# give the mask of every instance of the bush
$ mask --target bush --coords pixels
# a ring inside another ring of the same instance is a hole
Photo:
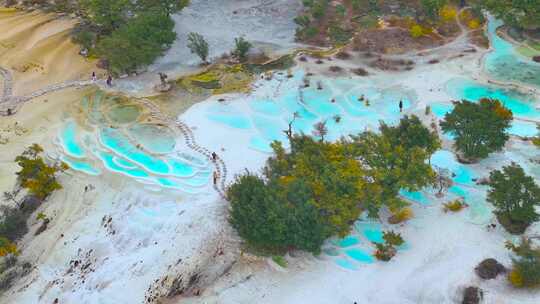
[[[537,185],[532,177],[526,175],[524,171],[519,165],[513,163],[509,166],[503,167],[502,171],[496,169],[490,173],[489,184],[490,188],[488,191],[487,201],[491,203],[495,206],[499,221],[510,233],[523,233],[528,226],[539,219],[540,215],[536,212],[535,207],[540,205],[540,187]]]
[[[376,249],[374,255],[378,260],[387,261],[391,260],[395,255],[397,251],[395,247],[400,246],[405,243],[400,234],[390,231],[388,232],[383,232],[383,238],[385,242],[383,243],[375,243]]]
[[[16,173],[22,186],[27,189],[28,189],[29,193],[41,200],[45,199],[54,191],[62,188],[60,184],[57,181],[55,175],[59,172],[61,172],[69,168],[66,163],[60,163],[52,165],[47,165],[40,155],[43,150],[39,145],[33,144],[20,155],[14,159],[21,168],[21,170]]]
[[[204,63],[206,63],[209,52],[209,48],[208,44],[202,35],[192,32],[188,34],[188,42],[187,47],[190,49],[191,53],[197,54]]]
[[[391,224],[396,224],[404,222],[410,219],[415,215],[410,207],[405,207],[400,209],[394,213],[388,218],[388,222]]]
[[[4,237],[13,242],[18,240],[28,232],[27,221],[28,216],[23,212],[17,208],[4,207],[2,210],[2,217],[0,221],[0,236]]]
[[[523,287],[534,288],[540,287],[540,248],[533,248],[530,239],[523,238],[520,244],[517,246],[507,241],[506,247],[514,253],[516,257],[512,259],[512,269],[508,276],[510,283],[515,287],[519,288]]]
[[[9,255],[17,255],[18,253],[17,246],[8,239],[0,236],[0,258]]]
[[[446,5],[439,11],[439,15],[443,21],[447,22],[455,20],[457,15],[457,12],[455,8],[451,6],[447,5]]]
[[[443,209],[445,213],[449,211],[454,212],[458,212],[469,205],[466,204],[457,198],[456,200],[449,202],[443,204]]]
[[[97,40],[97,34],[94,32],[87,29],[79,29],[81,30],[74,31],[72,38],[72,42],[79,44],[84,48],[89,50],[93,48]]]
[[[233,51],[233,55],[240,60],[243,61],[247,58],[247,55],[249,51],[252,46],[253,45],[242,37],[238,37],[240,38],[235,38],[235,50]]]
[[[142,67],[150,64],[167,49],[168,49],[177,36],[173,30],[174,26],[172,19],[162,12],[155,10],[140,15],[134,18],[128,23],[122,26],[117,30],[113,32],[111,36],[103,39],[98,43],[97,50],[98,54],[108,60],[112,73],[119,74],[133,72]]]
[[[273,257],[272,255],[272,260],[281,267],[284,268],[286,268],[288,264],[286,259],[283,256],[275,255]]]
[[[417,38],[423,35],[423,30],[421,26],[417,24],[414,24],[410,29],[410,33],[411,37],[416,38]]]
[[[483,98],[477,103],[465,100],[457,102],[452,112],[446,114],[443,121],[439,124],[444,132],[454,134],[455,138],[454,147],[459,151],[463,153],[465,157],[474,160],[487,157],[490,153],[501,149],[509,138],[509,136],[506,131],[510,126],[513,116],[511,111],[502,105],[499,100]]]

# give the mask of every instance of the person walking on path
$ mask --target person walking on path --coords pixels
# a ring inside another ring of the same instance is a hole
[[[212,160],[215,161],[217,160],[217,154],[214,152],[212,152],[211,157],[212,155]]]
[[[92,72],[92,81],[95,82],[97,81],[97,77],[95,72]]]
[[[107,84],[110,88],[112,85],[112,76],[109,75],[106,81]]]
[[[218,175],[216,171],[214,171],[213,174],[213,184],[216,185],[217,183]]]
[[[399,105],[400,114],[403,110],[403,102],[400,98]]]

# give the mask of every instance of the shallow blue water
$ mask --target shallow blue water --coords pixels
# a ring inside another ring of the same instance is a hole
[[[488,36],[494,51],[487,55],[485,61],[485,66],[488,73],[493,77],[505,81],[519,81],[540,87],[540,64],[534,62],[529,58],[526,59],[517,53],[512,44],[499,37],[496,33],[496,29],[503,24],[502,21],[489,17],[488,28]]]
[[[71,156],[77,158],[83,158],[86,154],[83,148],[79,143],[76,137],[76,129],[77,129],[75,121],[68,121],[65,125],[61,133],[60,140],[61,138],[62,145],[66,153]]]
[[[133,138],[137,140],[144,148],[153,153],[165,154],[173,151],[176,143],[175,138],[173,131],[168,128],[154,125],[150,124],[136,124],[128,128],[129,135]]]
[[[256,136],[255,136],[250,139],[249,147],[255,150],[266,153],[271,153],[274,151],[273,150],[270,145],[271,142],[260,137]]]
[[[358,245],[360,242],[357,237],[353,236],[348,236],[336,242],[338,246],[343,247],[348,247],[356,245]]]
[[[62,161],[69,165],[69,167],[77,171],[78,171],[91,175],[98,175],[102,173],[99,169],[95,168],[90,164],[84,161],[76,160],[72,159],[68,157],[62,157]]]
[[[254,100],[249,103],[251,107],[254,111],[259,112],[259,113],[271,116],[277,116],[281,114],[282,110],[280,106],[275,102],[271,100]]]
[[[149,177],[149,174],[143,170],[139,168],[130,169],[120,166],[116,164],[113,159],[115,156],[106,152],[100,151],[96,154],[108,170],[123,174],[127,176],[138,178],[144,178]]]
[[[419,191],[413,191],[413,192],[405,190],[406,189],[401,189],[399,192],[400,195],[410,200],[420,204],[423,205],[428,205],[431,203],[429,199],[423,192]]]
[[[538,102],[531,96],[519,93],[519,92],[512,90],[483,85],[471,80],[461,78],[457,78],[449,81],[446,85],[447,90],[455,99],[466,99],[472,101],[477,101],[482,98],[490,98],[500,100],[505,106],[511,110],[514,116],[532,119],[540,117],[540,110],[536,109],[534,104]]]
[[[360,249],[356,248],[355,248],[345,250],[346,254],[353,259],[358,262],[365,263],[373,263],[375,260],[371,255]]]
[[[357,266],[352,263],[348,260],[343,258],[337,258],[335,261],[336,264],[343,268],[350,270],[357,270]]]
[[[162,160],[147,154],[135,147],[122,133],[117,130],[109,128],[102,128],[100,131],[100,138],[103,145],[115,153],[143,167],[150,172],[157,174],[169,174],[170,170],[169,166]]]

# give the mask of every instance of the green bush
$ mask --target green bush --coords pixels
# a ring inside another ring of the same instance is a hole
[[[501,149],[509,138],[509,136],[506,131],[509,128],[513,118],[512,112],[508,109],[498,100],[483,98],[477,103],[465,100],[457,103],[452,112],[446,114],[443,121],[439,124],[444,132],[454,134],[455,138],[454,147],[459,151],[467,158],[474,160],[487,157],[490,153]]]
[[[537,185],[532,177],[526,175],[524,171],[519,165],[513,163],[509,166],[505,166],[502,170],[495,170],[490,173],[488,196],[487,200],[494,205],[500,222],[506,229],[513,233],[522,233],[532,223],[538,220],[540,216],[534,208],[540,204],[540,187]]]
[[[233,52],[233,55],[240,60],[243,61],[247,58],[247,55],[252,46],[252,44],[248,41],[243,38],[244,37],[238,37],[240,38],[235,38],[235,48]]]
[[[174,42],[176,35],[173,30],[174,26],[174,22],[167,15],[160,11],[156,10],[138,16],[117,30],[109,37],[105,38],[98,42],[97,50],[99,55],[108,59],[111,70],[114,74],[119,74],[136,71],[139,68],[150,64],[167,49]]]
[[[509,274],[509,279],[512,285],[519,288],[523,287],[534,288],[540,287],[540,248],[533,248],[530,239],[524,238],[519,245],[515,245],[507,241],[506,247],[512,251],[517,256],[512,259],[513,265],[512,269]]]

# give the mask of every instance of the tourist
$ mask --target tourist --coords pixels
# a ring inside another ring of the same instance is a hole
[[[109,75],[106,81],[107,84],[110,88],[112,85],[112,76]]]
[[[212,160],[215,161],[217,160],[217,154],[214,152],[212,152],[211,157],[212,155]]]
[[[93,82],[97,81],[97,77],[95,72],[92,72],[92,80]]]
[[[403,109],[403,103],[401,99],[400,98],[399,105],[399,109],[401,113]]]
[[[214,171],[213,174],[213,184],[216,185],[217,183],[218,176],[216,171]]]

